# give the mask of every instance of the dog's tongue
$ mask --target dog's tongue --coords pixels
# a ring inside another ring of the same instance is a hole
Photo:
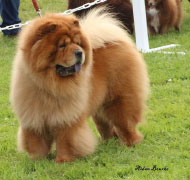
[[[61,65],[56,65],[56,73],[62,77],[73,75],[76,73],[80,72],[80,71],[82,67],[83,66],[79,63],[76,64],[70,67],[65,67]]]
[[[81,64],[75,64],[75,72],[80,72],[81,68]]]

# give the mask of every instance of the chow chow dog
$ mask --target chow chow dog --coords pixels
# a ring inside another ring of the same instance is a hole
[[[146,7],[147,17],[147,21],[149,32],[152,35],[159,34],[163,34],[168,32],[168,29],[173,27],[178,31],[180,30],[180,26],[182,19],[182,13],[181,0],[146,0]]]
[[[115,13],[116,17],[122,22],[127,30],[130,34],[133,34],[134,30],[134,25],[133,12],[132,5],[130,0],[109,0],[102,3],[101,3],[90,8],[91,9],[98,6],[106,5],[109,7],[109,11],[113,13]],[[69,0],[68,3],[68,9],[71,9],[76,8],[84,4],[93,2],[95,0]],[[80,17],[81,16],[85,15],[89,10],[89,7],[88,9],[84,9],[80,11],[75,12],[76,15]]]
[[[38,159],[47,156],[51,149],[52,143],[56,143],[56,162],[70,162],[77,158],[86,156],[94,152],[97,144],[96,139],[90,129],[87,122],[87,117],[92,116],[103,139],[111,138],[115,135],[120,138],[122,142],[129,146],[142,141],[142,136],[136,129],[137,124],[142,121],[148,92],[149,82],[145,64],[141,55],[138,51],[119,21],[115,18],[102,7],[89,12],[86,16],[79,20],[74,15],[64,16],[61,14],[50,14],[43,17],[35,19],[26,27],[22,31],[19,38],[17,52],[13,66],[11,90],[11,100],[12,106],[19,120],[18,143],[19,149],[28,152],[31,159]]]

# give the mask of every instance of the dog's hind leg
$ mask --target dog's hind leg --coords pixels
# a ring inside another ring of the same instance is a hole
[[[175,30],[179,32],[180,30],[179,26],[177,24],[175,27]]]
[[[178,31],[180,31],[180,26],[182,18],[182,12],[180,10],[177,18],[177,21],[174,27],[176,31],[180,32]]]
[[[174,26],[176,31],[180,31],[180,25],[183,18],[183,12],[182,14],[183,10],[182,12],[182,6],[180,0],[176,0],[177,4],[177,17],[176,21],[175,26]]]
[[[142,141],[143,137],[137,130],[136,127],[139,122],[142,121],[142,112],[143,108],[141,104],[134,100],[133,97],[126,99],[128,100],[122,99],[124,100],[121,99],[116,102],[115,102],[109,107],[106,110],[107,115],[114,125],[115,130],[117,135],[120,137],[127,146],[130,146],[134,144],[138,143]]]
[[[160,27],[159,34],[163,35],[161,34],[164,34],[168,32],[168,25],[163,25]]]
[[[116,135],[113,128],[113,124],[111,124],[111,121],[108,121],[105,116],[103,117],[102,118],[103,114],[102,116],[98,115],[98,112],[94,117],[93,115],[93,119],[99,132],[101,136],[102,140],[106,140],[112,138],[112,137],[116,137]]]

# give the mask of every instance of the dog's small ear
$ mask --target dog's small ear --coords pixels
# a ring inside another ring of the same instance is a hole
[[[42,25],[36,29],[31,37],[30,46],[32,47],[36,45],[37,43],[38,45],[38,41],[42,40],[44,37],[45,36],[49,34],[50,33],[52,33],[56,30],[57,26],[56,24],[48,22],[49,23],[46,23]],[[23,50],[25,50],[25,47],[23,47]]]
[[[79,20],[75,19],[74,19],[73,24],[77,27],[79,27]]]
[[[56,30],[57,26],[56,24],[52,23],[47,23],[42,25],[36,30],[34,38],[32,41],[32,45],[33,45],[38,41],[42,39],[43,39],[44,36],[49,34],[50,33],[54,32]]]
[[[45,24],[39,28],[39,36],[43,37],[44,36],[47,34],[48,34],[55,31],[57,27],[57,25],[55,24],[51,24],[47,23],[49,24]]]
[[[57,27],[57,25],[53,23],[54,24],[50,23],[47,23],[42,25],[37,29],[36,34],[34,37],[36,38],[33,40],[33,44],[40,40],[41,39],[46,35],[55,31]]]

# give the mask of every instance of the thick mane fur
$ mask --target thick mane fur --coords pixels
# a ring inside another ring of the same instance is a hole
[[[123,41],[128,44],[130,43],[133,47],[133,44],[126,30],[124,30],[124,27],[120,21],[115,18],[114,14],[108,13],[107,11],[107,7],[100,7],[92,10],[85,16],[81,18],[80,23],[83,30],[84,30],[88,37],[90,41],[92,48],[95,49],[99,48],[104,47],[106,43],[116,43],[119,41]]]

